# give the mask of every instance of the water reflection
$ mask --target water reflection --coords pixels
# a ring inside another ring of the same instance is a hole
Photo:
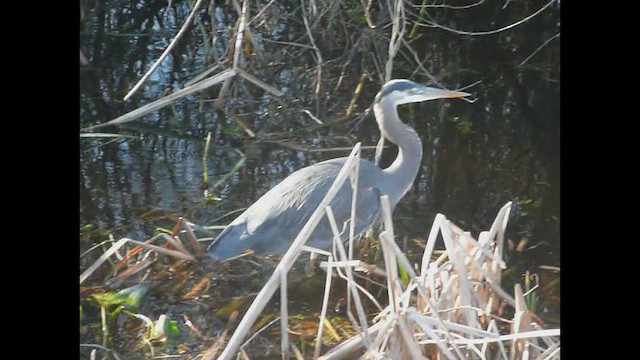
[[[372,115],[354,129],[356,116],[367,108],[380,87],[390,32],[385,1],[373,2],[371,15],[377,29],[367,28],[359,2],[316,2],[321,11],[309,24],[324,61],[319,94],[314,93],[317,85],[316,58],[300,16],[300,2],[284,0],[263,8],[267,1],[259,1],[250,16],[265,11],[250,24],[252,44],[243,48],[243,68],[285,93],[280,99],[246,81],[235,81],[218,109],[213,105],[220,94],[220,85],[193,95],[126,125],[103,129],[107,132],[127,134],[134,138],[80,139],[80,224],[99,230],[80,237],[81,253],[112,236],[146,240],[159,226],[172,227],[171,221],[157,222],[158,213],[185,217],[202,225],[226,225],[236,214],[226,215],[246,207],[295,170],[326,159],[345,156],[356,141],[375,146],[379,133]],[[478,83],[466,91],[474,94],[477,102],[437,101],[401,107],[399,116],[418,131],[425,147],[422,165],[414,186],[397,207],[394,217],[399,246],[415,251],[414,236],[423,240],[437,211],[474,233],[489,227],[498,209],[508,201],[515,201],[508,229],[504,289],[509,289],[527,269],[540,274],[543,284],[557,283],[558,274],[540,269],[540,265],[559,265],[560,224],[559,185],[560,98],[559,37],[559,1],[534,18],[507,31],[487,36],[466,36],[428,27],[407,28],[406,40],[394,62],[394,75],[430,85],[435,78],[442,87],[453,88]],[[231,2],[205,2],[189,30],[140,91],[127,102],[121,100],[161,54],[189,15],[193,1],[161,1],[81,0],[80,49],[87,63],[80,66],[80,128],[106,122],[183,87],[185,83],[211,66],[227,69],[232,58],[236,12]],[[485,2],[464,11],[432,6],[426,10],[407,6],[408,25],[429,20],[457,29],[485,31],[515,23],[543,7],[548,1]],[[164,281],[141,314],[187,314],[206,336],[219,334],[224,325],[210,310],[211,301],[228,301],[223,296],[257,289],[258,283],[233,286],[233,278],[212,282],[207,301],[185,304],[175,301],[176,281]],[[559,298],[557,284],[542,301],[540,314],[549,323],[557,320]],[[95,342],[101,336],[99,309],[87,307],[85,324],[99,324],[83,336],[83,342]],[[212,184],[225,179],[211,191],[220,201],[205,200],[203,174],[206,167]],[[212,342],[190,339],[192,357],[202,353]],[[81,258],[81,271],[87,268],[100,253],[99,249]],[[127,331],[119,331],[116,349],[128,347]],[[393,159],[395,148],[388,148],[381,162],[386,165]],[[206,134],[213,134],[208,158],[204,160]],[[363,74],[367,77],[358,96],[354,93]],[[343,150],[320,152],[310,150],[347,147]],[[305,111],[320,119],[326,125],[318,125]],[[363,156],[373,159],[373,150],[363,150]],[[353,103],[353,114],[345,115]]]
[[[359,30],[352,33],[334,32],[324,23],[315,24],[317,41],[327,61],[321,94],[315,96],[314,58],[311,50],[281,42],[301,43],[305,38],[305,29],[293,16],[298,3],[281,2],[269,10],[264,21],[253,24],[256,48],[248,54],[247,66],[264,63],[264,78],[286,93],[278,99],[247,82],[236,84],[220,111],[212,106],[220,87],[187,98],[131,124],[110,131],[139,135],[139,139],[114,140],[82,139],[80,153],[80,224],[92,224],[101,229],[125,228],[116,235],[145,239],[155,230],[138,217],[156,207],[207,225],[225,213],[247,206],[295,170],[328,158],[347,155],[348,151],[324,153],[301,151],[281,144],[285,142],[317,148],[352,145],[356,139],[367,145],[375,144],[379,135],[372,117],[358,128],[348,142],[344,140],[354,122],[338,122],[330,126],[319,126],[301,111],[308,110],[326,122],[343,117],[362,72],[370,76],[355,104],[359,112],[368,107],[379,87],[376,61],[385,45],[384,28]],[[524,261],[528,267],[559,264],[559,39],[537,49],[559,32],[559,4],[534,19],[507,32],[489,36],[466,36],[420,27],[420,37],[407,39],[415,55],[404,49],[395,62],[394,75],[424,82],[430,81],[414,62],[416,53],[422,67],[450,88],[482,81],[469,90],[478,100],[472,104],[462,102],[417,104],[401,108],[400,117],[416,128],[425,146],[423,165],[413,189],[398,206],[396,220],[407,236],[424,236],[436,212],[442,212],[463,227],[472,230],[486,229],[501,206],[508,201],[516,201],[508,236],[515,244],[526,238],[529,249],[522,260],[516,252],[509,252],[512,261]],[[94,1],[83,1],[81,48],[89,64],[80,67],[81,127],[102,123],[177,89],[200,72],[217,57],[227,53],[233,40],[230,31],[237,16],[231,6],[213,3],[199,14],[199,19],[144,87],[131,101],[123,102],[122,98],[162,52],[189,14],[189,2],[177,2],[170,8],[163,2]],[[466,29],[486,29],[487,24],[503,24],[517,21],[546,3],[541,1],[511,2],[506,10],[499,4],[484,4],[468,12],[431,10],[431,18],[453,25],[463,24]],[[214,180],[228,173],[244,155],[246,164],[213,191],[223,200],[208,204],[203,198],[204,140],[210,131],[214,137],[213,145],[206,166]],[[238,126],[239,120],[257,135],[252,139]],[[382,162],[395,156],[391,147]],[[93,244],[82,244],[82,251]],[[363,152],[371,158],[374,152]]]

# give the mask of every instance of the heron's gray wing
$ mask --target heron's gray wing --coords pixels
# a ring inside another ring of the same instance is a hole
[[[354,235],[357,237],[376,224],[380,216],[380,196],[381,194],[377,185],[378,175],[381,171],[378,167],[367,161],[361,161],[356,198],[355,215],[355,228]],[[352,189],[351,182],[347,180],[334,198],[330,205],[335,218],[342,241],[347,241],[349,236],[349,229],[351,220],[352,198]],[[332,246],[333,233],[330,227],[327,217],[325,215],[308,241],[307,245],[324,249],[328,249]],[[329,190],[328,186],[323,191],[323,195]],[[341,168],[343,164],[339,164]]]
[[[328,160],[296,171],[269,191],[228,226],[210,246],[208,251],[217,258],[227,258],[252,249],[258,254],[282,254],[287,250],[326,194],[344,163],[344,158]],[[361,161],[356,218],[356,234],[362,233],[378,219],[380,210],[378,189],[374,186],[379,168],[367,161]],[[351,186],[348,180],[341,188],[331,204],[338,225],[343,233],[343,240],[348,238],[348,222],[351,211]],[[326,249],[330,247],[332,239],[332,232],[325,216],[308,240],[307,245]]]

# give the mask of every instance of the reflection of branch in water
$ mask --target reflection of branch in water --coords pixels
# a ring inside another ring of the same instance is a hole
[[[107,126],[114,125],[120,125],[132,121],[172,103],[181,98],[191,94],[205,89],[234,76],[237,73],[232,69],[228,69],[220,73],[203,81],[191,86],[177,91],[160,99],[154,101],[136,109],[108,122],[90,126],[80,130],[85,131],[90,131]]]
[[[247,27],[253,22],[253,21],[258,19],[275,1],[276,0],[272,0],[264,6],[258,13],[258,14],[249,21],[248,20]]]
[[[427,61],[430,57],[430,55],[426,57],[422,62],[417,53],[406,40],[402,39],[403,43],[413,57],[418,67],[414,71],[414,73],[418,71],[418,68],[425,75],[435,84],[439,86],[444,87],[422,64]]]
[[[480,5],[486,1],[484,0],[479,0],[478,2],[467,5],[456,6],[452,5],[442,4],[425,4],[424,1],[422,5],[418,5],[410,4],[408,5],[415,8],[443,8],[456,10],[465,9],[469,9],[477,6]]]
[[[278,44],[300,47],[304,48],[313,49],[313,47],[309,45],[293,42],[282,41],[274,40],[258,36],[259,37],[261,41]]]
[[[521,67],[534,56],[544,47],[550,42],[555,39],[559,37],[560,37],[560,33],[557,33],[557,34],[553,36],[547,40],[530,55],[517,66],[520,67]]]
[[[316,114],[318,114],[319,106],[319,101],[318,97],[320,93],[322,78],[322,68],[323,60],[322,55],[319,49],[316,44],[310,28],[309,23],[305,9],[304,0],[300,0],[303,20],[311,45],[315,51],[317,64],[316,71],[317,71],[316,78],[316,85],[315,89],[316,101]]]
[[[182,36],[186,31],[195,16],[195,15],[203,0],[198,0],[194,6],[189,16],[177,34],[163,53],[147,72],[130,91],[126,95],[123,100],[126,101],[134,94],[156,69],[159,65],[175,46],[177,42]]]
[[[425,27],[431,27],[438,28],[452,32],[461,35],[479,36],[484,35],[488,35],[497,33],[508,30],[522,24],[536,16],[556,1],[557,0],[552,0],[537,11],[527,17],[524,18],[519,21],[498,29],[487,31],[474,32],[459,30],[444,26],[439,24],[427,13],[425,13],[426,15],[431,21],[427,23],[422,23],[416,22],[415,24]]]

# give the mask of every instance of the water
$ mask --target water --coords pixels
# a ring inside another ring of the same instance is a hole
[[[315,40],[324,58],[321,93],[315,95],[316,64],[313,50],[287,43],[307,44],[306,30],[299,19],[298,2],[277,2],[251,25],[257,49],[245,47],[243,67],[261,79],[285,92],[280,99],[245,81],[235,83],[219,111],[212,106],[220,89],[219,85],[185,99],[119,128],[106,128],[99,131],[134,135],[134,139],[81,139],[80,155],[80,224],[111,232],[116,239],[125,236],[143,241],[153,234],[157,224],[142,215],[152,212],[185,217],[201,225],[221,225],[230,222],[234,216],[221,216],[250,204],[296,169],[333,157],[346,156],[356,140],[367,146],[375,145],[379,135],[372,116],[354,129],[356,116],[370,105],[381,84],[377,68],[384,65],[386,29],[365,30],[367,25],[344,21],[349,16],[362,19],[344,9],[340,18],[330,9],[313,27]],[[451,89],[481,81],[465,91],[472,93],[475,103],[451,100],[402,106],[399,116],[417,129],[424,143],[423,165],[414,186],[399,205],[393,217],[403,244],[425,236],[436,213],[440,212],[471,233],[488,229],[499,208],[508,201],[515,201],[506,237],[515,246],[506,253],[507,264],[514,269],[507,281],[523,281],[519,276],[529,269],[550,281],[558,277],[539,266],[560,266],[560,93],[559,40],[560,23],[558,2],[523,24],[491,36],[465,36],[435,29],[418,27],[419,38],[408,39],[412,51],[405,47],[394,62],[394,77],[403,77],[427,84],[426,70]],[[105,122],[176,90],[211,64],[213,52],[224,58],[234,40],[228,31],[238,17],[231,6],[215,5],[209,13],[206,3],[188,32],[137,95],[127,102],[121,100],[162,52],[189,14],[189,3],[177,2],[168,10],[165,2],[83,1],[82,8],[80,47],[89,64],[80,66],[80,112],[81,128]],[[492,30],[519,20],[547,4],[538,0],[503,4],[484,4],[468,10],[429,9],[429,16],[450,27],[467,30]],[[203,183],[205,138],[210,131],[213,139],[207,164],[211,184],[230,174],[218,187],[209,190],[222,201],[205,201]],[[344,116],[362,73],[368,75],[351,116]],[[81,252],[106,239],[104,232],[81,237]],[[340,151],[302,151],[290,145],[314,150],[346,146]],[[307,110],[329,125],[320,126],[302,111]],[[373,18],[385,25],[385,12],[373,11]],[[89,255],[81,260],[81,271],[96,258]],[[394,157],[394,148],[385,151],[384,164]],[[557,304],[548,300],[545,306],[556,312]],[[248,127],[257,137],[251,138],[241,127]],[[215,47],[211,47],[211,33],[217,34]],[[362,155],[373,158],[373,150],[365,150]],[[229,172],[244,158],[238,171]],[[416,64],[413,50],[424,68]]]

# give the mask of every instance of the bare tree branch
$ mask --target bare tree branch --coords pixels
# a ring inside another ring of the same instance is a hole
[[[557,34],[553,36],[547,40],[530,55],[517,66],[520,67],[521,67],[536,54],[544,47],[550,42],[555,39],[560,37],[560,33],[557,33]]]
[[[487,31],[474,32],[459,30],[451,28],[441,25],[437,23],[427,14],[431,22],[426,24],[416,22],[417,25],[427,27],[433,27],[438,28],[455,33],[461,35],[479,36],[486,35],[494,34],[505,31],[522,24],[536,16],[556,1],[557,0],[550,0],[549,2],[537,11],[530,15],[516,22],[504,27],[498,29]]]
[[[138,82],[126,95],[123,100],[126,101],[134,94],[156,69],[159,65],[175,46],[177,42],[186,31],[195,16],[196,13],[203,1],[204,0],[197,0],[190,14],[182,27],[176,36],[158,59],[147,72]]]

